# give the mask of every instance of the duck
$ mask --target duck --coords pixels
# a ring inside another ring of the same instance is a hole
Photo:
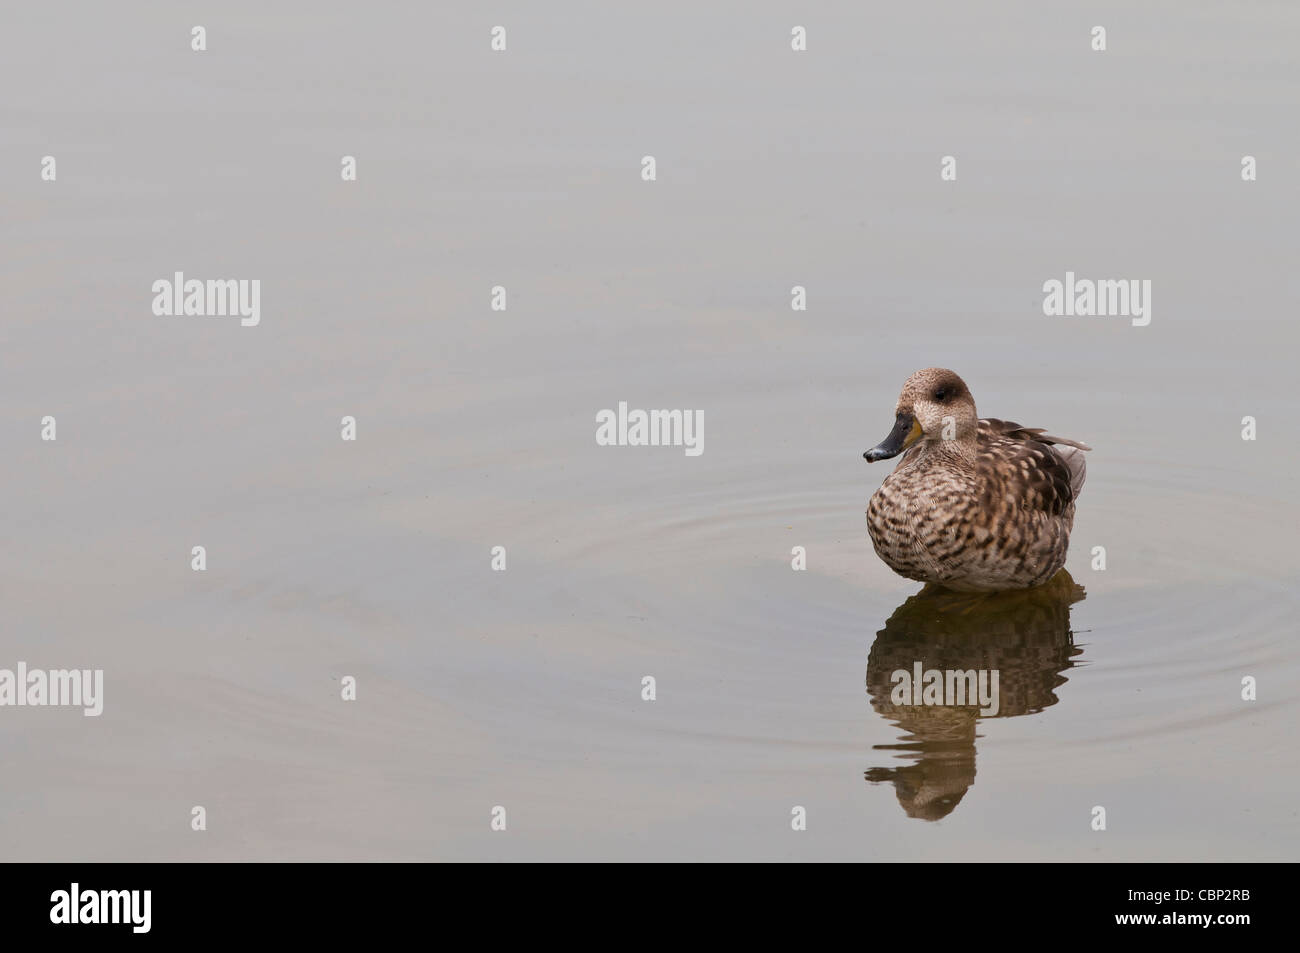
[[[1086,476],[1084,453],[1092,447],[1007,420],[978,417],[973,396],[961,377],[946,368],[926,368],[911,375],[904,383],[896,405],[894,426],[885,439],[862,455],[869,463],[901,456],[899,462],[871,497],[865,515],[874,550],[884,563],[902,577],[960,592],[992,592],[1031,588],[1048,582],[1065,564],[1076,507]]]

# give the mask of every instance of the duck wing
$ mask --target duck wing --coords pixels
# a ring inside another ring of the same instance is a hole
[[[979,431],[1009,437],[1013,439],[1034,440],[1049,444],[1063,445],[1085,451],[1093,450],[1090,446],[1077,441],[1046,434],[1043,428],[1028,428],[1014,422],[991,418],[979,419]]]
[[[1086,476],[1084,453],[1092,448],[1079,442],[1046,434],[1042,428],[1028,428],[1011,421],[989,418],[979,420],[979,435],[986,451],[979,455],[977,466],[984,485],[1012,493],[1029,507],[1043,510],[1054,515],[1061,515],[1079,498]]]

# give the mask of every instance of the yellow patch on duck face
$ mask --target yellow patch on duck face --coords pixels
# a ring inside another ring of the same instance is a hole
[[[899,410],[896,414],[894,427],[882,442],[864,453],[864,458],[871,462],[895,457],[904,452],[918,441],[924,434],[922,426],[916,417],[908,411]]]

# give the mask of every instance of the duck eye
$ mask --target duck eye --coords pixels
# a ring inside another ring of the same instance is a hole
[[[935,391],[934,396],[936,400],[943,401],[947,395],[946,391],[942,389]]]

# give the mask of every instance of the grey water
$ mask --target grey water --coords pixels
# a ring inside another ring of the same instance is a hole
[[[920,5],[598,4],[229,3],[213,7],[160,3],[29,5],[4,13],[0,84],[0,413],[6,545],[0,547],[0,666],[103,669],[105,711],[0,706],[0,856],[7,860],[1288,860],[1297,857],[1297,530],[1296,245],[1300,11],[1285,3]],[[871,550],[863,510],[890,466],[861,459],[888,431],[902,380],[921,366],[952,367],[968,382],[979,410],[1091,445],[1066,571],[1044,590],[967,604],[892,575]],[[1151,321],[1043,315],[1043,284],[1066,275],[1152,281]],[[596,413],[619,405],[703,410],[705,450],[597,445]],[[261,281],[260,320],[153,314],[151,284],[175,274]],[[896,704],[891,677],[913,665],[1001,672],[999,712]],[[1093,25],[1107,26],[1108,50],[1090,49]],[[357,181],[341,181],[342,156],[357,157]],[[792,26],[807,27],[808,50],[791,50]],[[1242,156],[1257,158],[1258,181],[1241,180]],[[489,49],[495,24],[507,27],[507,51]],[[207,51],[189,48],[194,24],[207,28]],[[807,311],[791,310],[792,287],[807,288]]]

